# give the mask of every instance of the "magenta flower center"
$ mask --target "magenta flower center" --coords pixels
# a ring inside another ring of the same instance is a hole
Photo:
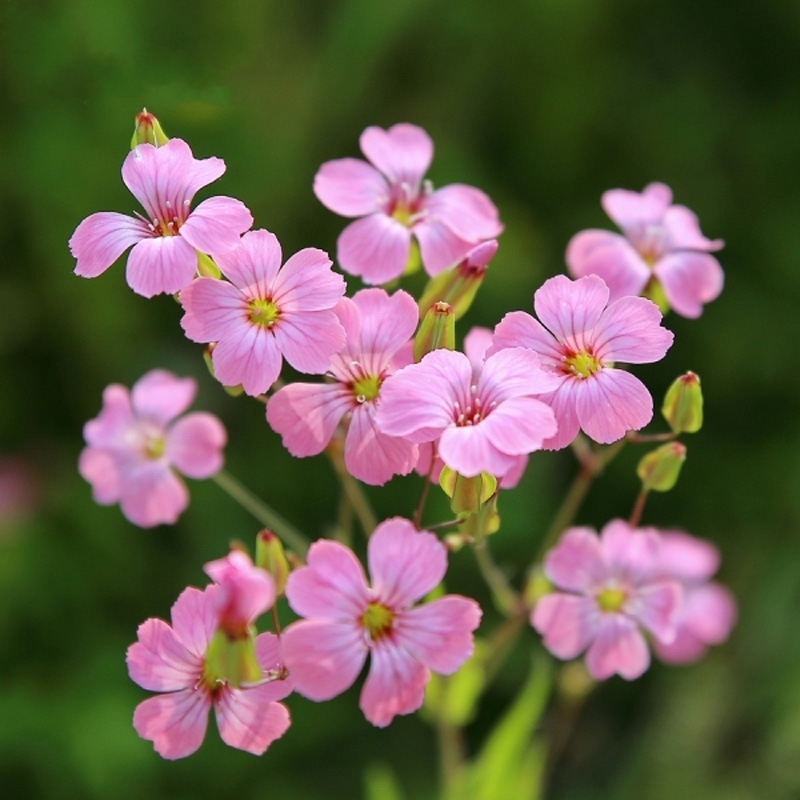
[[[569,355],[562,356],[563,368],[564,372],[577,378],[584,379],[588,378],[595,374],[602,366],[601,362],[589,351],[582,351]]]
[[[146,460],[156,460],[162,457],[166,448],[166,440],[165,433],[161,426],[155,423],[141,420],[135,427],[128,432],[126,438],[130,446],[139,450]]]
[[[462,403],[458,400],[454,401],[454,421],[457,427],[464,427],[477,425],[480,421],[486,417],[495,406],[496,402],[485,403],[478,393],[477,386],[474,384],[470,386],[468,395]]]
[[[248,315],[251,322],[255,324],[268,329],[272,327],[280,317],[280,312],[278,308],[272,300],[258,298],[250,301],[248,305]]]
[[[406,227],[410,227],[418,221],[423,212],[422,206],[426,191],[421,192],[413,187],[408,183],[404,181],[393,186],[387,209],[389,215]]]
[[[633,246],[645,262],[651,267],[663,256],[667,249],[667,234],[663,226],[659,224],[645,224],[636,226],[625,231],[627,237]]]
[[[596,598],[598,605],[602,611],[610,613],[619,612],[627,599],[627,592],[620,588],[607,587],[603,589],[597,594]]]
[[[148,225],[155,236],[174,236],[179,234],[179,230],[189,215],[191,202],[187,199],[177,207],[169,200],[164,201],[163,206],[157,201],[148,210],[151,214],[152,221]]]
[[[395,613],[390,609],[381,603],[373,601],[368,604],[366,610],[362,615],[360,619],[361,624],[364,628],[370,641],[374,642],[386,637],[390,634],[393,628]]]

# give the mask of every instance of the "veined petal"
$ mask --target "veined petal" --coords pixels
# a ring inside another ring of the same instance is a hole
[[[420,708],[424,699],[424,689],[430,677],[428,669],[405,650],[388,641],[383,641],[376,644],[372,649],[370,670],[361,692],[359,705],[367,720],[377,727],[387,727],[396,715],[410,714]]]
[[[423,266],[429,276],[434,277],[443,271],[455,266],[466,257],[469,252],[474,248],[475,242],[462,238],[442,221],[436,218],[425,217],[413,226],[412,230],[419,244],[421,258]]]
[[[370,365],[379,371],[384,367],[386,358],[398,351],[413,335],[416,329],[419,314],[417,303],[407,292],[400,290],[391,295],[380,289],[362,289],[351,298],[358,311],[360,322],[357,347],[359,354],[368,358],[374,354],[383,363]],[[348,346],[352,349],[352,343],[348,340]]]
[[[525,347],[510,347],[501,349],[486,358],[477,382],[478,394],[486,401],[504,401],[509,398],[521,395],[536,395],[545,394],[555,390],[561,385],[562,378],[551,371],[543,369],[537,353]]]
[[[482,611],[474,600],[455,595],[447,595],[424,605],[409,609],[399,616],[395,628],[396,641],[425,666],[437,673],[448,675],[457,671],[473,653],[474,643],[472,632],[479,626]]]
[[[701,232],[696,214],[686,207],[681,205],[673,205],[665,213],[663,219],[663,226],[667,230],[669,250],[688,249],[706,251],[715,251],[720,249],[725,245],[722,240],[709,240]]]
[[[285,662],[294,683],[295,692],[317,702],[330,699],[343,692],[353,684],[364,664],[368,650],[363,630],[353,622],[336,622],[315,619],[297,621],[286,628],[281,637]]]
[[[199,277],[194,280],[180,292],[179,299],[184,311],[180,323],[187,337],[192,341],[202,343],[215,342],[249,325],[246,301],[240,290],[230,282],[206,277]]]
[[[245,392],[253,397],[265,392],[274,384],[280,374],[282,363],[282,355],[272,332],[253,324],[245,323],[230,332],[218,341],[212,352],[212,361],[216,378],[224,385],[233,386],[241,384]]]
[[[222,590],[219,586],[209,585],[203,591],[190,586],[181,593],[171,608],[172,627],[180,640],[199,660],[205,657],[209,642],[218,625],[220,598]]]
[[[202,689],[187,688],[181,691],[151,697],[138,705],[134,713],[133,722],[134,727],[141,738],[152,741],[155,749],[165,759],[172,760],[185,757],[195,752],[201,745],[205,735],[209,709],[211,704],[208,694]]]
[[[332,356],[341,350],[345,342],[345,333],[335,313],[331,310],[290,312],[284,315],[274,327],[274,336],[277,347],[289,363],[300,372],[315,374],[323,374],[330,368]]]
[[[640,193],[633,191],[621,189],[608,190],[602,195],[601,204],[606,213],[620,228],[625,229],[638,224],[660,222],[672,200],[672,193],[669,187],[662,183],[651,183]]]
[[[174,294],[189,285],[196,274],[197,264],[197,253],[183,236],[168,236],[143,239],[135,245],[128,258],[126,273],[126,280],[133,291],[148,298],[161,293]]]
[[[602,279],[595,275],[585,276],[574,281],[563,275],[557,275],[547,280],[534,294],[534,307],[539,320],[560,341],[579,351],[586,350],[591,343],[590,336],[608,302],[609,291]]]
[[[141,687],[150,691],[161,692],[169,692],[193,687],[199,678],[202,670],[202,660],[197,656],[189,652],[170,626],[162,620],[150,618],[140,625],[137,632],[138,640],[128,648],[126,661],[130,678]]]
[[[167,371],[156,369],[145,374],[133,386],[131,392],[131,401],[133,409],[139,419],[155,420],[164,426],[184,412],[191,404],[195,396],[197,388],[195,380],[191,378],[179,378]]]
[[[586,655],[586,665],[591,676],[596,680],[605,680],[615,673],[628,680],[636,679],[646,671],[650,663],[650,655],[644,638],[633,620],[621,614],[602,614],[599,630]]]
[[[89,278],[98,276],[114,263],[127,248],[152,235],[146,223],[141,220],[113,212],[99,212],[89,216],[78,225],[69,241],[70,251],[77,261],[74,271],[79,276]]]
[[[453,426],[446,429],[441,435],[438,446],[438,453],[444,463],[453,470],[466,477],[474,477],[485,471],[495,476],[502,476],[515,464],[515,457],[499,450],[491,439],[491,429],[487,427],[485,420],[474,426],[460,427]]]
[[[282,255],[280,243],[274,234],[264,229],[258,229],[244,234],[233,249],[216,256],[216,262],[222,272],[231,282],[248,300],[255,298],[264,299],[272,294],[274,282],[281,267]]]
[[[191,174],[194,168],[194,159],[189,145],[181,139],[173,138],[160,148],[147,143],[139,145],[129,152],[122,165],[122,179],[126,186],[146,210],[150,220],[161,220],[163,215],[181,215],[185,200],[192,200],[187,191],[187,176]]]
[[[319,540],[311,545],[307,557],[307,565],[291,572],[286,587],[286,595],[290,605],[297,614],[304,617],[313,617],[355,624],[367,608],[369,597],[365,575],[360,563],[351,550],[338,542],[327,540]]]
[[[548,650],[561,659],[572,659],[585,650],[592,641],[597,633],[600,622],[600,613],[593,598],[556,592],[544,596],[538,601],[531,614],[530,620],[532,625],[544,638],[544,643]]]
[[[654,272],[660,281],[671,308],[681,315],[688,318],[696,318],[701,315],[703,304],[713,301],[721,292],[724,284],[724,274],[718,260],[707,253],[689,252],[678,252],[667,255],[658,261],[654,268]]]
[[[362,152],[371,163],[394,183],[407,183],[411,189],[416,190],[429,166],[433,155],[433,144],[427,133],[420,127],[406,123],[399,123],[386,130],[373,126],[369,127],[361,134],[359,142]]]
[[[636,297],[624,297],[612,303],[606,308],[595,329],[594,340],[595,349],[594,354],[600,362],[639,363],[651,363],[661,359],[672,344],[674,337],[671,331],[661,327],[662,316],[657,306],[648,299]]]
[[[266,691],[268,684],[245,689],[229,689],[221,691],[215,704],[215,714],[220,735],[224,742],[230,746],[257,755],[263,754],[272,742],[281,737],[290,726],[289,712],[282,704],[272,701]]]
[[[642,627],[650,631],[657,640],[667,644],[674,640],[676,632],[675,617],[682,599],[682,590],[680,585],[673,580],[640,587],[626,602],[623,607],[624,611],[638,621]]]
[[[331,310],[347,290],[343,277],[331,270],[332,262],[324,251],[314,248],[304,248],[290,257],[283,266],[275,279],[273,298],[282,312]]]
[[[560,369],[562,362],[563,348],[552,335],[541,323],[526,312],[520,311],[513,311],[506,314],[495,328],[492,345],[487,351],[487,357],[503,349],[514,347],[524,347],[532,350],[540,356],[543,365],[551,369]]]
[[[217,416],[204,412],[195,412],[180,419],[172,426],[167,435],[165,454],[172,465],[180,472],[188,477],[196,479],[205,479],[217,473],[222,466],[224,461],[222,451],[227,441],[227,432]]]
[[[259,634],[256,638],[256,654],[258,662],[264,672],[280,673],[286,677],[268,681],[259,686],[263,697],[267,697],[274,701],[282,700],[293,691],[293,681],[286,668],[282,645],[280,637],[268,632]]]
[[[147,465],[123,477],[121,484],[121,494],[120,503],[122,512],[127,519],[140,527],[147,528],[162,524],[174,524],[188,504],[188,492],[182,481],[164,464],[155,462],[151,465]]]
[[[544,441],[550,438],[556,433],[557,425],[553,410],[545,403],[533,397],[512,397],[503,402],[478,424],[486,433],[493,446],[503,453],[512,456],[526,455],[542,448]]]
[[[565,531],[556,547],[549,551],[544,562],[545,574],[559,589],[587,594],[594,593],[609,577],[609,571],[598,536],[590,527],[573,527]]]
[[[651,421],[653,413],[652,397],[642,382],[626,371],[608,368],[585,380],[571,382],[574,393],[576,413],[583,431],[593,440],[602,444],[608,444],[621,439],[628,430],[639,430]]]
[[[445,547],[434,534],[424,531],[418,531],[409,520],[396,517],[380,523],[371,536],[368,545],[368,559],[373,591],[378,601],[396,611],[403,609],[425,596],[441,582],[447,569],[447,553]]]
[[[304,457],[319,454],[328,445],[340,420],[350,410],[352,402],[349,391],[338,384],[311,384],[293,383],[282,388],[269,399],[266,411],[266,418],[272,429],[282,437],[283,446],[295,457]]]
[[[361,276],[366,283],[373,284],[385,283],[399,277],[405,268],[408,260],[411,238],[410,230],[397,221],[384,213],[376,213],[357,220],[347,226],[340,235],[337,242],[337,257],[341,268],[352,275]]]
[[[576,410],[576,381],[571,378],[565,376],[559,387],[555,392],[540,396],[540,399],[552,408],[557,422],[557,430],[555,435],[544,441],[541,447],[546,450],[559,450],[571,444],[576,437],[580,429],[580,425]]]
[[[436,190],[425,199],[424,206],[430,216],[444,224],[460,238],[473,243],[496,237],[502,232],[503,226],[499,221],[497,209],[489,197],[483,191],[471,186],[460,184],[451,184]]]
[[[213,255],[224,254],[238,245],[241,235],[253,225],[253,217],[249,210],[240,200],[223,196],[215,196],[205,200],[194,209],[180,228],[180,235],[188,241],[196,250]]]
[[[359,159],[344,158],[324,163],[315,175],[313,187],[314,193],[321,203],[334,212],[346,217],[358,217],[368,215],[384,209],[389,199],[389,187],[385,178],[375,167]]]

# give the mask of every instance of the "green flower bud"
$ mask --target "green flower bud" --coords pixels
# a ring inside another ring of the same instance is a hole
[[[703,420],[703,399],[699,376],[690,371],[677,378],[669,388],[665,396],[662,408],[662,414],[675,434],[686,432],[692,433],[696,432],[701,428]]]
[[[205,277],[210,277],[216,279],[221,279],[221,273],[218,267],[212,259],[207,255],[198,251],[197,252],[197,258],[198,262],[197,269],[198,275]]]
[[[164,132],[157,118],[145,108],[135,116],[135,128],[131,143],[131,150],[142,143],[148,143],[158,147],[167,143],[169,139]]]
[[[426,313],[414,340],[413,355],[415,362],[419,362],[426,354],[436,349],[442,349],[455,350],[455,318],[451,306],[445,302],[436,302]]]
[[[261,679],[262,671],[256,656],[254,631],[250,631],[246,636],[232,638],[220,627],[212,637],[207,650],[204,665],[204,680],[210,685],[217,681],[227,681],[233,688],[238,688],[245,684],[254,683]]]
[[[288,561],[281,540],[272,532],[265,529],[258,534],[256,541],[256,549],[255,564],[270,574],[274,581],[277,595],[281,595],[284,591],[290,570]]]
[[[686,457],[686,447],[679,442],[670,442],[652,451],[643,457],[637,467],[637,474],[643,485],[643,491],[647,492],[652,490],[664,492],[672,489],[677,481],[681,468]]]

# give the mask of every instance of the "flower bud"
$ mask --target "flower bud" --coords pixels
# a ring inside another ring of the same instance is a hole
[[[271,531],[265,529],[257,534],[255,564],[272,576],[274,582],[277,596],[283,593],[289,573],[289,564],[280,539]]]
[[[703,399],[699,376],[690,371],[677,378],[669,388],[665,396],[662,408],[662,414],[675,434],[686,432],[692,433],[696,432],[701,428],[703,420]]]
[[[256,657],[254,631],[250,631],[249,635],[231,638],[223,628],[219,628],[211,638],[205,657],[204,674],[208,681],[225,681],[235,688],[239,688],[244,684],[251,684],[260,680],[263,673]]]
[[[198,251],[197,252],[197,261],[198,259],[197,270],[199,276],[206,277],[210,277],[216,279],[221,279],[221,273],[218,267],[212,259],[207,255]]]
[[[652,451],[643,457],[637,467],[637,474],[643,485],[643,491],[668,491],[674,487],[686,456],[686,447],[679,442],[670,442]]]
[[[451,510],[458,515],[476,514],[497,490],[497,480],[486,472],[471,478],[463,476],[446,466],[441,471],[439,482],[441,487],[451,500]]]
[[[414,341],[413,353],[414,361],[418,363],[427,353],[440,348],[451,350],[455,350],[455,318],[452,307],[448,303],[441,301],[433,304],[423,318],[419,330],[416,335]]]
[[[481,284],[490,261],[499,246],[496,240],[488,240],[477,245],[453,268],[441,273],[430,280],[419,302],[420,316],[424,317],[430,307],[438,301],[445,301],[453,307],[455,319],[460,319],[469,308]]]
[[[164,132],[156,116],[149,112],[145,108],[135,116],[135,128],[131,143],[131,149],[135,149],[139,144],[148,143],[158,147],[167,143],[169,139]]]

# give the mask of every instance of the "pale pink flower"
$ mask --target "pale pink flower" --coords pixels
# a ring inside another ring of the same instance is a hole
[[[638,430],[650,422],[653,412],[652,397],[643,383],[626,371],[613,367],[620,363],[650,363],[662,359],[673,340],[673,334],[661,326],[662,315],[654,303],[640,297],[625,297],[609,304],[609,291],[602,279],[593,275],[573,281],[562,274],[547,280],[534,294],[534,308],[541,322],[522,311],[509,312],[496,327],[492,353],[508,347],[526,347],[538,353],[543,365],[557,380],[557,389],[540,398],[553,407],[558,423],[558,433],[544,443],[545,449],[560,449],[572,442],[580,429],[596,442],[607,444],[622,438],[628,430]]]
[[[344,420],[348,425],[344,447],[344,464],[351,475],[368,484],[382,485],[394,475],[410,473],[416,463],[417,447],[404,439],[388,436],[375,426],[375,413],[382,403],[384,381],[398,368],[412,360],[408,344],[418,322],[418,306],[409,294],[400,290],[391,296],[381,289],[365,289],[356,293],[352,299],[342,297],[335,310],[346,332],[346,344],[331,360],[330,371],[332,382],[320,384],[293,383],[282,388],[271,397],[265,414],[271,427],[281,436],[284,445],[293,456],[304,457],[319,454],[329,444],[339,423]]]
[[[553,390],[559,383],[554,376],[543,370],[535,353],[522,347],[503,350],[486,359],[477,378],[467,356],[460,352],[440,349],[430,352],[418,363],[405,367],[386,380],[383,390],[384,401],[377,413],[378,428],[390,435],[401,436],[418,443],[438,441],[437,454],[448,467],[466,477],[475,477],[483,471],[501,477],[518,464],[519,457],[541,448],[543,442],[556,433],[556,421],[551,408],[534,395]]]
[[[627,295],[640,295],[653,279],[659,283],[670,307],[682,316],[693,318],[700,316],[703,304],[714,300],[722,291],[724,276],[720,264],[710,253],[723,247],[722,240],[709,240],[701,233],[696,215],[683,205],[671,205],[672,191],[663,183],[651,183],[640,193],[619,189],[606,191],[602,197],[602,205],[607,214],[623,231],[624,236],[608,231],[595,229],[582,231],[574,236],[567,247],[566,260],[570,272],[575,278],[595,273],[609,285],[612,301]]]
[[[346,690],[355,680],[370,654],[370,670],[361,692],[360,707],[368,720],[378,727],[386,727],[396,715],[412,713],[422,705],[430,671],[447,675],[455,673],[473,652],[473,632],[480,622],[481,610],[474,600],[450,594],[420,606],[413,605],[441,582],[447,569],[446,547],[431,533],[417,531],[409,520],[394,518],[379,524],[368,541],[368,561],[373,584],[368,585],[363,569],[352,551],[338,542],[321,540],[310,546],[306,566],[290,573],[286,589],[287,599],[295,612],[306,618],[287,627],[282,637],[285,660],[297,692],[315,701],[327,700]]]
[[[189,284],[196,274],[198,251],[216,256],[229,250],[237,244],[240,235],[252,225],[252,215],[240,201],[229,197],[218,196],[207,199],[191,210],[191,202],[196,192],[221,176],[225,170],[225,162],[218,158],[195,159],[187,143],[174,137],[161,147],[140,144],[127,155],[122,167],[123,182],[145,209],[146,215],[131,217],[115,212],[101,212],[90,215],[79,224],[68,243],[77,262],[74,273],[83,277],[96,277],[102,273],[133,245],[127,264],[126,277],[129,287],[146,298],[161,293],[175,293]]]
[[[345,334],[332,309],[346,289],[343,277],[331,271],[331,261],[322,250],[306,248],[291,256],[283,266],[280,244],[273,233],[260,229],[245,234],[236,248],[216,258],[220,270],[231,282],[202,277],[194,281],[181,292],[179,298],[185,312],[181,324],[188,338],[196,342],[215,342],[211,357],[216,378],[228,387],[241,384],[246,394],[257,395],[264,393],[279,377],[283,357],[299,372],[322,374],[328,369],[331,356],[343,346]]]
[[[402,123],[385,130],[369,126],[360,137],[361,150],[370,163],[350,157],[324,163],[315,177],[314,190],[317,197],[326,207],[343,216],[360,218],[345,228],[338,240],[338,261],[343,269],[371,284],[381,284],[400,277],[408,262],[413,237],[419,245],[422,263],[429,275],[433,276],[459,262],[478,242],[498,236],[502,230],[497,211],[488,196],[476,188],[455,183],[434,191],[429,183],[423,179],[433,157],[433,143],[425,131],[414,125]]]
[[[226,557],[204,564],[204,571],[220,587],[219,626],[225,630],[230,637],[243,636],[254,620],[274,604],[276,595],[273,578],[264,570],[254,565],[249,556],[244,552],[234,549]]]
[[[658,570],[663,577],[676,580],[683,586],[683,598],[675,616],[676,636],[671,643],[654,642],[654,650],[659,659],[668,663],[679,664],[693,662],[704,656],[710,646],[719,644],[725,641],[736,621],[737,611],[735,599],[727,588],[710,580],[718,569],[720,559],[718,550],[711,542],[698,539],[680,531],[662,531],[658,563]]]
[[[126,519],[141,527],[150,527],[164,523],[174,523],[188,504],[188,490],[177,473],[196,479],[209,478],[221,468],[223,461],[222,449],[227,441],[226,431],[217,417],[206,412],[197,412],[178,418],[189,406],[196,393],[196,382],[190,378],[178,378],[165,370],[153,370],[138,380],[130,392],[123,385],[113,384],[104,389],[102,409],[98,417],[86,423],[83,431],[87,446],[79,457],[79,473],[91,484],[95,501],[104,506],[119,502]]]
[[[544,637],[544,646],[560,659],[573,659],[586,650],[586,667],[595,680],[605,680],[616,672],[629,681],[638,677],[649,667],[650,655],[643,632],[649,632],[658,642],[671,643],[676,633],[674,618],[681,601],[681,588],[678,582],[659,578],[657,569],[660,541],[656,529],[634,529],[622,520],[613,520],[604,527],[599,538],[591,528],[576,527],[566,530],[560,541],[545,557],[544,572],[558,591],[546,595],[537,602],[530,616],[531,625]]]
[[[262,672],[262,680],[251,686],[235,688],[206,663],[206,655],[211,639],[218,628],[221,587],[212,584],[203,591],[191,587],[184,590],[173,606],[171,613],[172,626],[159,619],[150,618],[138,628],[138,641],[127,650],[127,662],[130,678],[146,690],[163,693],[139,703],[134,713],[133,724],[140,737],[152,741],[156,751],[166,759],[177,759],[190,755],[200,747],[205,735],[209,710],[213,707],[221,739],[231,746],[260,756],[290,725],[288,710],[278,702],[291,692],[292,684],[283,664],[278,637],[269,633],[260,634],[255,641],[256,656]]]

